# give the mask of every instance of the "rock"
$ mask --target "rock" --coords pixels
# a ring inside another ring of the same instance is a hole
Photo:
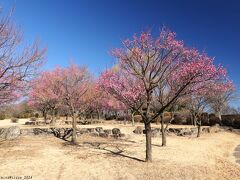
[[[92,133],[95,132],[95,128],[87,128],[88,132]]]
[[[72,124],[72,121],[68,120],[65,120],[65,124],[69,125]],[[50,122],[49,121],[49,123],[50,123]]]
[[[152,137],[158,137],[156,136],[160,135],[160,133],[161,129],[159,128],[153,128],[155,129],[151,129]],[[146,134],[146,130],[144,128],[143,133],[144,134]]]
[[[95,137],[99,136],[99,133],[95,132],[91,133],[90,135]]]
[[[119,135],[117,134],[113,134],[110,136],[116,139],[119,138],[120,134]]]
[[[26,136],[30,135],[34,135],[33,130],[34,129],[21,129],[21,135]]]
[[[173,133],[173,134],[177,135],[181,132],[182,128],[170,128],[168,129],[169,133]]]
[[[116,128],[113,128],[112,130],[112,134],[116,135],[114,134],[118,135],[122,133],[121,132],[120,129]]]
[[[51,123],[51,120],[45,120],[47,121],[44,123],[49,124]]]
[[[221,131],[220,125],[218,124],[215,125],[210,127],[209,130],[210,133],[216,133]]]
[[[137,126],[135,130],[134,129],[133,133],[138,134],[142,134],[143,132],[143,128],[141,126]]]
[[[82,128],[80,129],[79,130],[80,134],[85,134],[89,133],[88,129],[86,128]]]
[[[102,127],[97,127],[95,128],[96,132],[101,133],[103,133],[104,132]]]
[[[36,135],[51,135],[52,134],[52,130],[51,132],[48,128],[34,128],[33,130],[33,134]],[[61,128],[59,128],[59,132],[62,133],[63,129]]]
[[[9,140],[14,139],[20,136],[21,132],[20,128],[17,126],[11,126],[13,127],[6,128],[2,128],[0,131],[0,137],[4,139]]]
[[[37,123],[33,121],[27,121],[26,120],[25,125],[35,125]]]
[[[112,130],[111,129],[110,129],[103,130],[105,134],[106,132],[109,136],[110,135],[112,134]]]
[[[122,133],[118,135],[120,136],[118,137],[125,137],[126,135]]]
[[[188,136],[192,135],[192,133],[191,129],[187,128],[181,128],[181,131],[176,135],[181,136]]]
[[[206,133],[210,133],[210,128],[208,127],[204,128],[202,128],[202,132]]]
[[[100,137],[104,137],[105,138],[109,136],[107,133],[99,133],[99,134]]]
[[[190,129],[192,133],[192,135],[197,134],[198,130],[198,128],[192,128]]]
[[[232,132],[236,133],[240,133],[240,129],[232,129]]]

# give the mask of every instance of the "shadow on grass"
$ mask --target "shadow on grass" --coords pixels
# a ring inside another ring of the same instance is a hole
[[[108,152],[109,152],[114,155],[123,157],[127,158],[141,162],[145,162],[145,161],[135,157],[130,156],[123,154],[121,154],[125,151],[121,151],[121,150],[117,152],[111,150],[109,149],[103,148],[100,150],[104,150]]]
[[[108,143],[104,142],[103,143],[97,142],[85,142],[82,144],[87,144],[92,146],[95,149],[103,150],[106,151],[111,154],[116,156],[120,156],[126,158],[134,160],[141,162],[145,162],[144,160],[131,156],[123,154],[124,152],[125,151],[121,149],[117,146],[113,147],[115,148],[119,151],[115,151],[111,150],[106,147],[101,147],[101,145],[108,145]]]

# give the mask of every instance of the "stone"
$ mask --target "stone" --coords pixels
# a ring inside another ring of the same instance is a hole
[[[97,127],[95,128],[96,132],[101,133],[103,133],[104,132],[102,127]]]
[[[89,133],[88,129],[86,128],[82,128],[80,129],[79,130],[80,134],[85,134]]]
[[[99,136],[99,133],[95,132],[91,133],[90,135],[95,137]]]
[[[192,135],[192,133],[191,129],[187,128],[181,128],[181,131],[176,135],[181,136],[188,136]]]
[[[109,136],[107,133],[99,133],[99,134],[100,137],[104,137],[105,138]]]
[[[126,135],[122,133],[118,135],[120,136],[118,137],[125,137]]]
[[[137,126],[135,130],[134,129],[133,133],[138,134],[142,134],[143,132],[143,128],[141,126]]]
[[[52,134],[52,130],[51,132],[48,128],[34,128],[33,130],[33,134],[36,135],[51,135]],[[61,130],[59,127],[59,132]]]
[[[119,128],[113,128],[112,130],[112,134],[116,134],[117,135],[121,134],[121,132]]]
[[[26,120],[25,125],[35,125],[37,123],[33,121],[27,121]]]
[[[197,134],[198,130],[198,128],[192,128],[190,129],[192,133],[192,136],[193,134]]]
[[[6,128],[2,128],[0,132],[0,137],[4,139],[9,140],[15,139],[20,136],[21,132],[20,128],[17,126],[11,126],[13,127]]]
[[[21,135],[23,136],[34,135],[33,130],[34,129],[21,129]]]
[[[218,124],[215,125],[210,127],[209,130],[210,133],[216,133],[221,131],[220,125]]]
[[[202,128],[202,132],[206,133],[210,133],[210,128],[208,127],[204,127],[206,128]]]
[[[72,121],[68,120],[65,120],[65,124],[69,125],[72,124]],[[50,123],[50,122],[49,121],[49,123]]]
[[[105,134],[106,132],[109,136],[110,135],[112,134],[112,130],[111,129],[110,129],[103,130]]]
[[[152,137],[158,137],[156,136],[160,135],[160,133],[161,129],[159,128],[153,128],[155,129],[151,129],[151,133]],[[146,134],[146,130],[144,128],[143,133],[144,134]]]
[[[240,133],[240,129],[232,129],[232,132],[236,133]]]
[[[116,139],[119,138],[120,133],[119,135],[117,134],[113,134],[111,135],[110,136]]]
[[[177,135],[181,132],[182,128],[170,128],[168,129],[169,133],[173,133],[173,134]]]
[[[95,132],[95,128],[87,128],[88,132],[92,133]]]

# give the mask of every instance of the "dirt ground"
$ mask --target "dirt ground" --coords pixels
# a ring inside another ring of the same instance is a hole
[[[23,137],[10,141],[0,141],[0,177],[15,176],[15,177],[32,176],[32,179],[40,179],[53,180],[57,179],[68,180],[90,179],[95,180],[103,180],[115,179],[119,180],[128,179],[211,179],[223,179],[236,180],[240,178],[240,165],[236,163],[236,159],[234,155],[234,150],[240,143],[240,135],[226,132],[222,132],[214,134],[206,134],[199,138],[195,138],[171,136],[167,136],[167,147],[160,147],[161,142],[160,138],[153,138],[153,163],[147,163],[143,162],[145,157],[145,140],[144,135],[136,135],[131,132],[135,129],[131,125],[109,124],[99,124],[93,126],[100,126],[105,129],[109,129],[115,127],[119,127],[126,136],[123,140],[117,140],[109,138],[105,138],[86,136],[82,136],[78,138],[79,146],[72,146],[68,142],[52,137],[43,137],[39,136],[29,137]],[[86,128],[94,125],[83,126]]]

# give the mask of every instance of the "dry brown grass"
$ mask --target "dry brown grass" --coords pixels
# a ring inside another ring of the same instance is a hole
[[[147,163],[143,162],[145,155],[145,140],[143,135],[135,135],[131,132],[134,128],[129,125],[104,124],[106,125],[94,125],[97,126],[103,126],[106,130],[118,126],[127,136],[123,140],[107,139],[98,137],[84,136],[78,138],[79,146],[72,146],[69,143],[53,137],[24,137],[11,141],[6,141],[0,142],[0,177],[10,175],[14,176],[29,175],[33,176],[33,179],[97,179],[188,179],[226,179],[237,180],[240,176],[240,165],[237,164],[233,155],[234,149],[240,142],[240,136],[232,133],[223,132],[215,134],[205,135],[198,139],[196,138],[179,137],[173,136],[168,137],[168,147],[160,147],[161,142],[159,138],[153,138],[153,163]]]

